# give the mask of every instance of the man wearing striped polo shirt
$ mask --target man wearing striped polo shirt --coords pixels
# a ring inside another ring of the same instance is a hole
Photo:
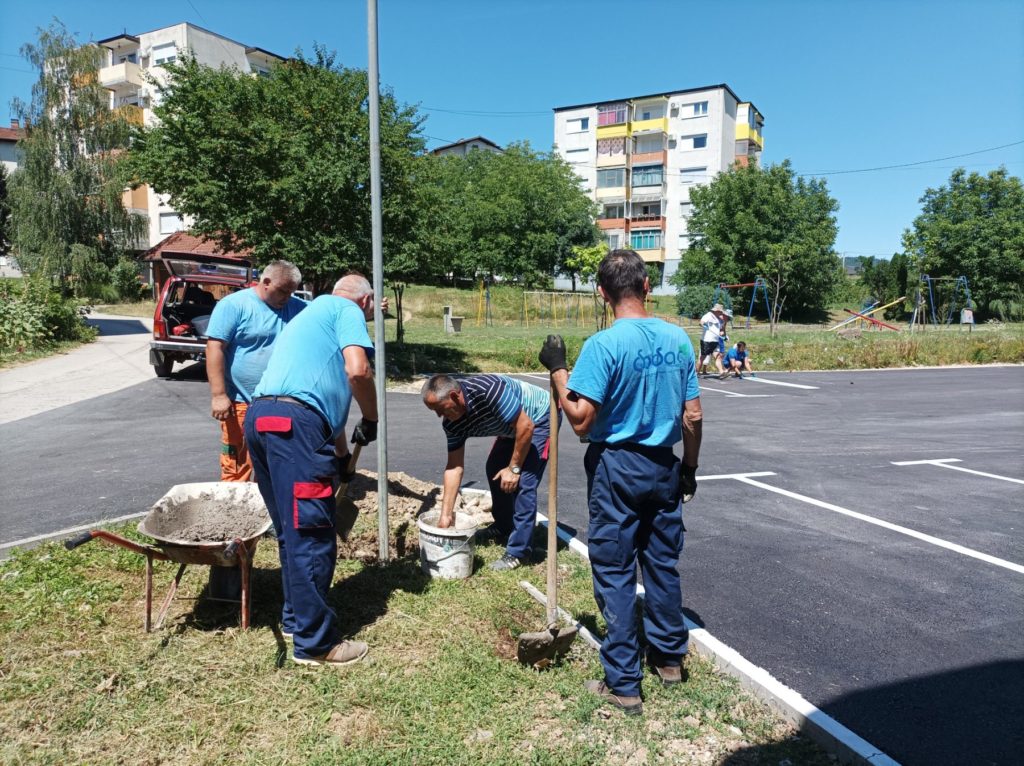
[[[443,528],[454,524],[454,507],[463,478],[466,440],[471,437],[497,437],[485,464],[492,497],[493,525],[477,534],[477,539],[508,538],[505,555],[490,566],[499,571],[515,569],[530,558],[537,506],[537,489],[547,463],[550,431],[549,396],[544,389],[504,375],[479,375],[458,379],[442,374],[431,377],[422,388],[423,403],[441,418],[447,441],[448,454],[443,483],[444,494],[439,526]]]

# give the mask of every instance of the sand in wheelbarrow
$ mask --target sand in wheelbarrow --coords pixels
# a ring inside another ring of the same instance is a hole
[[[181,501],[168,501],[150,525],[153,532],[163,537],[190,542],[217,542],[236,538],[247,539],[258,533],[267,522],[266,512],[261,506],[257,508],[208,492],[203,492],[196,496],[188,497]]]
[[[388,472],[388,515],[390,535],[390,551],[392,558],[418,553],[418,531],[416,520],[421,514],[440,509],[442,490],[438,484],[422,481],[401,472]],[[348,541],[339,541],[338,556],[368,561],[377,559],[379,545],[377,529],[378,502],[377,473],[360,470],[350,483],[347,494],[359,509],[359,517]],[[461,497],[455,506],[458,512],[481,517],[477,520],[478,526],[485,526],[491,520],[489,499],[473,498],[465,504]]]

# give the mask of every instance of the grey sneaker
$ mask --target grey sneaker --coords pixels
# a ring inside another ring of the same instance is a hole
[[[508,571],[516,569],[522,566],[522,561],[510,554],[506,553],[501,558],[490,565],[490,569],[497,571]]]
[[[492,524],[476,532],[474,538],[477,543],[499,542],[503,542],[508,539],[509,533],[499,528],[496,524]]]
[[[365,642],[351,641],[343,641],[330,649],[326,654],[315,657],[307,658],[292,657],[295,663],[309,665],[326,665],[341,666],[354,663],[365,657],[368,652],[368,646]]]
[[[622,710],[626,715],[635,716],[642,715],[643,711],[642,699],[638,696],[631,696],[619,695],[610,690],[603,680],[591,680],[584,683],[585,689],[589,692],[595,694],[603,699],[609,704]]]

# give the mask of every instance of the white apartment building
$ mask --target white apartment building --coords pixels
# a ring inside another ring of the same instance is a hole
[[[742,102],[726,84],[709,86],[596,103],[554,108],[554,140],[557,152],[574,167],[583,189],[602,206],[598,221],[610,248],[631,247],[649,263],[661,264],[661,283],[651,287],[657,295],[674,292],[667,284],[689,244],[690,189],[739,164],[758,163],[763,149],[763,117],[751,102]],[[556,279],[556,288],[569,288],[570,280]]]
[[[124,34],[97,41],[104,55],[98,75],[99,83],[110,92],[110,105],[124,114],[128,120],[138,125],[151,125],[155,120],[152,109],[158,102],[160,92],[149,82],[149,77],[162,84],[168,82],[164,64],[175,61],[179,54],[189,51],[200,64],[212,67],[226,66],[255,75],[266,75],[273,64],[285,60],[280,56],[259,48],[245,45],[189,23],[175,25],[136,35]],[[170,234],[186,228],[188,223],[168,203],[167,196],[155,194],[148,184],[125,193],[125,207],[150,218],[148,237],[138,244],[139,250],[146,250]]]

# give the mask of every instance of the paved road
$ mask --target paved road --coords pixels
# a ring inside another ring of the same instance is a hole
[[[906,764],[1021,763],[1024,673],[1024,539],[1021,533],[1022,485],[936,465],[895,466],[892,462],[960,458],[950,465],[1024,480],[1024,371],[1020,366],[964,369],[775,375],[770,378],[809,389],[747,381],[704,381],[705,439],[700,475],[770,472],[775,475],[702,482],[696,501],[686,509],[688,543],[681,566],[686,606],[713,633],[890,755]],[[155,379],[0,425],[0,544],[145,509],[174,483],[216,479],[218,430],[208,415],[208,389],[199,369],[191,366],[167,381]],[[440,426],[413,394],[389,394],[389,466],[423,479],[438,478],[444,461]],[[561,519],[585,533],[583,446],[563,428],[559,494]],[[468,450],[466,480],[484,485],[485,441]],[[370,449],[363,465],[375,469],[376,451]],[[750,481],[788,492],[785,496]]]

